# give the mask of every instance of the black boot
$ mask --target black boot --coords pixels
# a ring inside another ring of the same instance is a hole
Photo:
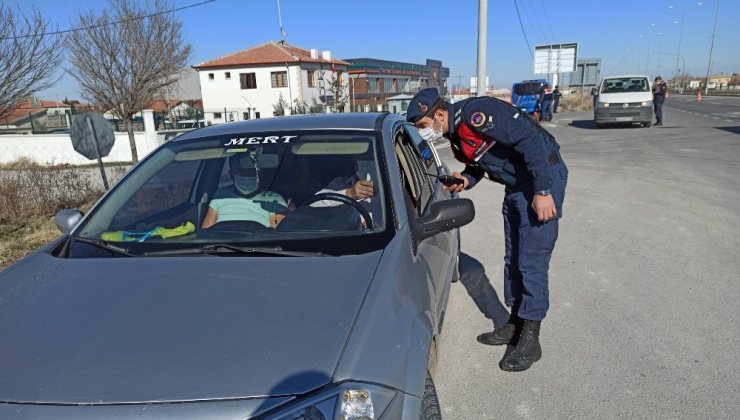
[[[532,364],[540,359],[542,355],[541,347],[539,341],[539,334],[541,321],[523,320],[523,324],[517,345],[514,348],[499,364],[500,368],[505,371],[509,371],[513,372],[526,370],[530,368]]]
[[[510,316],[506,323],[500,328],[494,328],[493,332],[488,332],[481,334],[477,337],[477,341],[483,344],[490,345],[502,345],[511,344],[519,330],[522,320],[517,316],[518,307],[512,307]]]

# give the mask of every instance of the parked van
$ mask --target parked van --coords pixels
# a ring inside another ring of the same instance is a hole
[[[525,80],[521,82],[517,82],[512,85],[511,98],[511,103],[522,111],[531,114],[538,110],[539,99],[540,93],[549,85],[546,79],[537,79],[535,80]]]
[[[591,89],[594,97],[594,126],[599,127],[606,123],[638,123],[645,127],[650,127],[653,117],[653,99],[649,77],[642,75],[606,76],[597,88]]]

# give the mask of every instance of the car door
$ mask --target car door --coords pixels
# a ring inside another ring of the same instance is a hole
[[[433,176],[441,172],[432,150],[419,148],[411,135],[416,134],[416,130],[405,127],[398,131],[395,140],[395,149],[405,187],[411,198],[409,205],[414,207],[407,213],[412,217],[420,217],[426,214],[433,202],[449,198],[450,194],[442,190],[438,179]],[[456,240],[457,230],[441,233],[425,239],[418,244],[416,251],[418,262],[424,265],[434,307],[436,325],[440,323],[443,315],[454,265],[453,253],[457,249]],[[425,141],[418,145],[430,147]]]

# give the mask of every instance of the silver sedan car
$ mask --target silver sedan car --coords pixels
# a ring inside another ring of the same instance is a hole
[[[87,214],[65,209],[55,219],[64,235],[0,273],[0,419],[190,418],[195,419],[431,419],[441,417],[433,382],[437,339],[442,326],[451,283],[457,275],[459,228],[474,219],[473,203],[442,189],[447,170],[434,150],[397,114],[372,113],[285,117],[225,124],[194,130],[162,145],[129,171]]]

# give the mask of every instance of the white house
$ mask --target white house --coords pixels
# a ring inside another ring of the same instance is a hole
[[[314,104],[314,100],[325,105],[331,105],[332,97],[329,89],[329,81],[335,76],[343,83],[344,97],[348,96],[347,62],[333,59],[330,51],[306,50],[281,42],[273,41],[192,66],[198,71],[205,118],[213,124],[256,118],[272,117],[274,110],[273,106],[279,102],[281,96],[290,107],[298,103],[310,106]]]

